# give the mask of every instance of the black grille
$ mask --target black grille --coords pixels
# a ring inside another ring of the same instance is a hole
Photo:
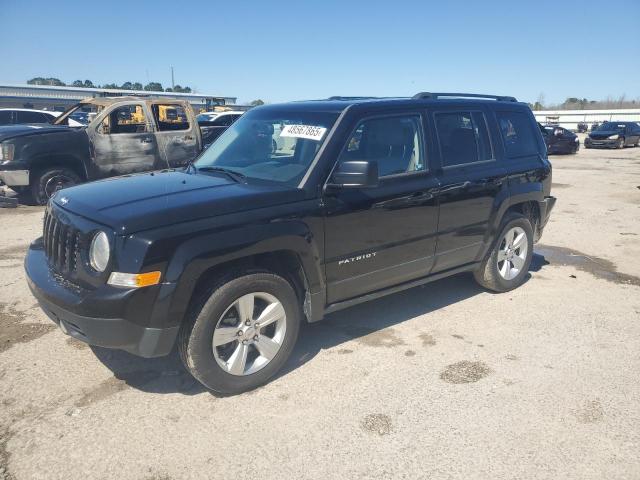
[[[51,265],[56,269],[62,273],[70,273],[75,272],[80,245],[80,232],[72,226],[64,223],[58,219],[52,211],[47,210],[45,213],[43,229],[43,238],[45,251]]]

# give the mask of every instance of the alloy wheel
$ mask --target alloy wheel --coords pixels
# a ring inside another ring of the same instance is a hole
[[[217,322],[213,335],[212,348],[217,363],[227,373],[238,376],[250,375],[260,370],[270,363],[280,350],[285,339],[286,327],[286,313],[280,301],[272,295],[265,292],[255,292],[244,295],[233,302],[225,311]]]
[[[501,240],[497,256],[497,265],[498,271],[502,278],[506,280],[511,280],[518,276],[524,267],[528,251],[528,241],[526,233],[522,228],[517,226],[508,230]]]

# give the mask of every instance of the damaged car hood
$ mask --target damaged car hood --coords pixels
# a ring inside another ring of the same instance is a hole
[[[62,190],[56,193],[52,200],[57,205],[71,212],[110,227],[118,234],[127,234],[177,223],[272,206],[282,203],[289,203],[305,196],[303,191],[295,188],[273,185],[256,185],[248,183],[238,183],[222,174],[189,174],[183,171],[169,170],[107,179]]]

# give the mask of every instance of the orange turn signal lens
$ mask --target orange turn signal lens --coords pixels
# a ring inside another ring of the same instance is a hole
[[[108,284],[115,286],[134,288],[146,287],[160,283],[161,275],[161,271],[155,271],[143,273],[135,274],[116,272],[112,272],[108,280]]]
[[[138,287],[142,287],[154,285],[159,284],[161,276],[161,271],[152,271],[154,272],[149,272],[136,275],[136,283]]]

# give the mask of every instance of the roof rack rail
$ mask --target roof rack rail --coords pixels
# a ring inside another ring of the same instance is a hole
[[[411,97],[414,99],[438,99],[446,97],[449,98],[469,98],[492,99],[498,101],[518,102],[516,98],[511,96],[501,96],[480,94],[458,93],[441,93],[421,92]]]
[[[375,99],[380,97],[366,96],[332,96],[327,99],[328,100],[341,100],[345,101],[358,100],[362,100]]]

